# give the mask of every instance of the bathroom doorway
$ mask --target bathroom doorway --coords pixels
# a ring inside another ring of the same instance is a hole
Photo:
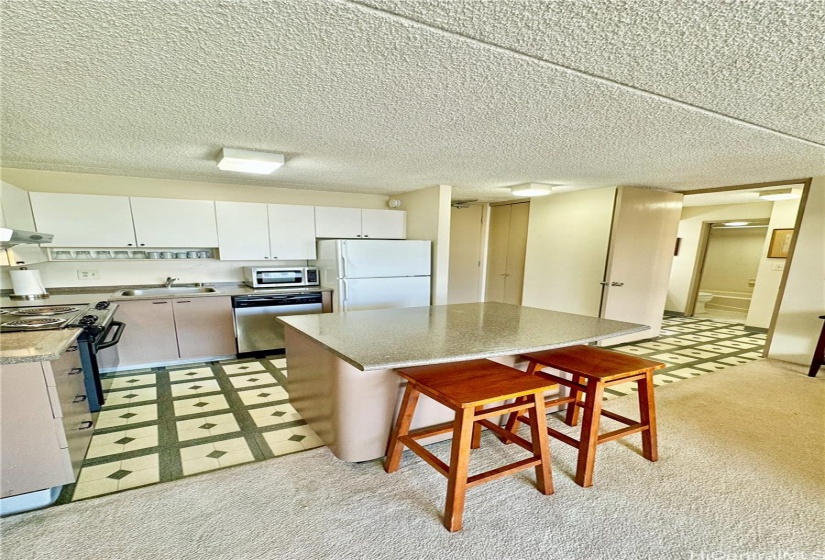
[[[733,220],[703,223],[698,254],[698,280],[694,297],[693,315],[697,317],[708,317],[745,322],[750,309],[769,226],[769,220],[764,218],[739,219]]]

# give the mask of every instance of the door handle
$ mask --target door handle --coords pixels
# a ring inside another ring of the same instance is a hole
[[[69,370],[67,374],[70,375],[76,375],[81,373],[83,368],[77,367]]]
[[[598,283],[603,286],[608,286],[609,284],[608,282],[604,281]]]
[[[73,401],[72,402],[76,404],[77,403],[81,403],[86,401],[88,397],[86,396],[88,395],[77,395]]]
[[[81,423],[79,429],[80,430],[85,430],[90,428],[94,425],[92,421],[87,420],[82,422]]]
[[[624,285],[624,283],[622,282],[611,282],[610,286],[620,287]]]

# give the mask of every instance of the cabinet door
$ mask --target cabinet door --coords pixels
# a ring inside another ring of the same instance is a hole
[[[215,205],[214,201],[146,198],[130,197],[137,242],[139,246],[152,247],[218,247],[218,238],[215,214]]]
[[[361,224],[361,209],[355,208],[323,207],[315,207],[315,229],[316,237],[321,238],[360,238],[362,233]]]
[[[392,210],[366,209],[362,209],[362,235],[366,238],[389,239],[406,239],[406,211]]]
[[[236,353],[233,313],[230,297],[201,297],[197,298],[174,300],[174,310],[180,358],[214,357],[232,355]]]
[[[53,234],[54,238],[52,245],[56,247],[135,247],[135,237],[130,205],[128,197],[95,195],[30,192],[30,197],[37,231]]]
[[[295,260],[314,259],[316,255],[315,212],[312,206],[268,204],[269,230],[269,239],[272,259]]]
[[[126,328],[117,347],[121,366],[155,363],[179,359],[178,349],[173,311],[172,299],[155,300],[121,301],[117,311],[118,319],[126,324]]]
[[[270,255],[268,220],[267,213],[267,205],[259,203],[233,202],[218,201],[215,203],[219,238],[218,246],[221,260],[261,260],[268,259]]]
[[[27,493],[74,482],[74,479],[65,467],[65,450],[61,448],[56,421],[52,412],[52,404],[44,377],[43,366],[40,362],[3,365],[0,389],[0,406],[3,410],[0,419],[0,498]]]
[[[3,224],[5,227],[27,231],[36,231],[35,225],[28,193],[24,190],[7,183],[0,181],[0,204],[2,204],[2,212]]]

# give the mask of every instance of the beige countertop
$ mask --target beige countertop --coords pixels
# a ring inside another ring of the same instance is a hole
[[[76,339],[81,333],[82,329],[62,329],[60,330],[46,330],[34,332],[19,332],[3,333],[0,342],[0,365],[4,365],[31,362],[48,361],[58,359],[62,354]]]
[[[519,354],[596,341],[649,329],[650,326],[514,305],[491,302],[349,312],[278,317],[277,320],[306,334],[350,364],[361,370],[377,370]]]

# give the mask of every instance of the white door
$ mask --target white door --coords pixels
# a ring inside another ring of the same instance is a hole
[[[260,203],[234,202],[216,201],[216,213],[218,225],[220,260],[263,260],[268,259],[270,255],[267,205]]]
[[[650,325],[651,329],[630,335],[608,339],[604,343],[610,345],[658,336],[661,327],[678,226],[681,213],[683,194],[672,193],[627,187],[623,187],[618,190],[605,280],[607,284],[601,316],[605,318]]]
[[[482,220],[484,207],[480,204],[471,204],[461,208],[451,208],[448,303],[471,303],[481,301],[480,285],[481,267],[483,224]]]
[[[169,247],[173,248],[202,247],[218,247],[218,239],[214,201],[132,197],[130,199],[138,247]]]
[[[268,204],[269,230],[269,242],[272,259],[289,260],[303,260],[316,258],[315,215],[314,206]]]
[[[54,234],[53,247],[135,247],[135,236],[129,198],[124,196],[114,196],[56,193],[29,192],[37,231]]]
[[[430,253],[431,242],[423,240],[407,240],[403,241],[381,240],[346,240],[340,242],[342,265],[341,276],[348,278],[362,278],[430,275],[431,264]]]
[[[345,279],[340,281],[339,293],[342,311],[349,311],[389,308],[428,306],[430,302],[430,276],[417,276],[415,277],[378,278]]]

